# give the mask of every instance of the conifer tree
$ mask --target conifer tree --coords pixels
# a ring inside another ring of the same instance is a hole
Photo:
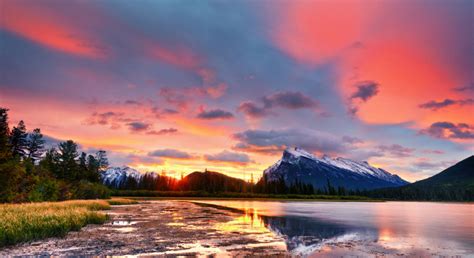
[[[96,154],[95,158],[97,162],[98,169],[101,170],[105,170],[109,165],[108,159],[107,158],[106,151],[102,150],[99,150]]]
[[[67,180],[74,181],[77,177],[77,165],[76,160],[79,155],[77,151],[77,144],[71,140],[59,143],[59,165],[60,173],[59,177]]]
[[[28,146],[26,127],[23,120],[22,120],[18,123],[17,127],[13,127],[12,132],[11,130],[10,140],[11,150],[14,157],[18,157],[22,159],[27,157],[26,156],[26,150]]]
[[[2,108],[0,108],[0,162],[3,161],[7,160],[11,155],[11,147],[9,143],[9,138],[10,132],[8,124],[8,109]]]
[[[53,175],[58,178],[61,178],[59,168],[59,162],[60,162],[59,158],[59,154],[56,149],[54,147],[46,151],[44,158],[40,161],[39,165],[48,171]]]
[[[99,162],[96,157],[95,157],[92,155],[88,155],[87,162],[88,180],[92,182],[96,182],[100,181],[99,168]]]
[[[36,128],[29,135],[27,143],[27,153],[28,151],[27,158],[33,159],[31,160],[36,161],[40,159],[44,152],[44,144],[45,142],[39,128]]]
[[[87,154],[85,152],[81,152],[81,154],[79,158],[79,165],[82,171],[83,170],[87,170]]]

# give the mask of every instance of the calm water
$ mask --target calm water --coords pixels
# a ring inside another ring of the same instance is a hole
[[[312,202],[238,201],[202,201],[206,203],[233,208],[243,211],[244,216],[248,222],[256,227],[262,226],[284,237],[288,250],[295,254],[307,255],[330,254],[342,255],[352,253],[363,255],[367,254],[410,255],[423,256],[456,255],[474,257],[474,204],[411,202],[379,202],[375,203],[353,202]]]

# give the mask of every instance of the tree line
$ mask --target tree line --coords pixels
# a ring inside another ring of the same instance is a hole
[[[425,185],[416,185],[412,185],[390,188],[375,189],[370,191],[364,191],[360,194],[368,197],[394,200],[415,201],[413,200],[422,201],[474,201],[474,185],[445,185],[441,184]]]
[[[275,194],[322,195],[344,196],[353,195],[359,195],[361,191],[348,190],[341,186],[337,187],[333,186],[328,179],[326,186],[320,189],[315,187],[311,184],[298,181],[297,180],[289,184],[281,177],[276,180],[269,180],[266,174],[257,182],[246,181],[228,176],[220,173],[205,170],[204,172],[194,172],[180,179],[166,176],[163,172],[161,175],[154,173],[147,173],[140,178],[128,177],[117,184],[114,182],[108,186],[121,190],[137,190],[160,191],[200,191],[210,193],[221,193],[225,192],[242,193]]]
[[[100,171],[108,166],[106,151],[100,150],[93,154],[88,154],[84,152],[79,153],[78,144],[71,140],[60,142],[57,147],[46,148],[44,138],[39,127],[28,132],[25,124],[22,120],[10,130],[8,118],[8,109],[0,107],[0,202],[51,201],[73,199],[82,199],[108,197],[110,191],[100,183]]]

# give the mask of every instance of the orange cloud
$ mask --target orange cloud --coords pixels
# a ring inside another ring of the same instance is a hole
[[[379,94],[360,107],[359,118],[368,123],[397,123],[418,120],[425,111],[419,108],[420,104],[426,102],[428,96],[435,99],[453,95],[451,88],[458,83],[455,76],[441,65],[436,63],[436,58],[423,51],[420,45],[413,45],[398,41],[387,42],[381,41],[373,44],[369,44],[366,48],[361,50],[357,58],[348,61],[346,71],[347,78],[341,83],[342,90],[346,97],[354,91],[354,86],[359,79],[369,79],[378,82],[380,86]],[[358,67],[356,80],[352,76],[352,68],[355,63]],[[395,106],[398,112],[392,112]]]
[[[10,31],[23,37],[47,47],[55,50],[71,54],[93,58],[97,58],[105,56],[103,47],[83,31],[80,30],[78,26],[71,26],[70,19],[59,12],[53,10],[53,6],[42,3],[27,1],[2,1],[2,16],[0,28]]]
[[[291,56],[296,59],[307,63],[314,64],[322,62],[329,58],[336,56],[340,51],[356,43],[361,39],[366,21],[366,17],[370,17],[371,4],[366,2],[362,5],[357,1],[292,1],[287,3],[281,8],[285,10],[280,13],[281,17],[278,25],[271,35],[277,45]]]
[[[201,121],[197,119],[190,119],[182,117],[178,118],[175,118],[174,121],[183,131],[193,134],[197,135],[206,136],[222,136],[226,135],[231,131],[230,128],[225,127],[220,125],[209,125],[205,122]]]
[[[378,92],[358,106],[357,117],[366,123],[379,124],[413,122],[417,130],[439,121],[449,121],[455,123],[472,123],[474,119],[472,115],[473,107],[468,105],[450,107],[436,112],[420,108],[419,105],[434,99],[464,99],[466,92],[453,90],[460,85],[466,85],[472,81],[471,75],[458,65],[460,56],[456,39],[460,37],[458,20],[450,19],[438,19],[447,15],[447,10],[441,7],[431,6],[427,9],[426,5],[416,2],[407,7],[405,4],[394,2],[380,2],[346,1],[294,1],[286,3],[280,10],[281,18],[277,27],[271,32],[271,36],[277,46],[301,64],[314,65],[330,60],[337,60],[340,66],[338,83],[341,95],[346,101],[349,109],[353,103],[353,97],[359,82],[370,81],[378,84]],[[454,4],[453,8],[464,8]]]

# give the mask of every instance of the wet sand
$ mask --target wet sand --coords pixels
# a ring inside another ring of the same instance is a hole
[[[268,230],[262,225],[253,225],[242,215],[231,211],[197,205],[190,202],[180,201],[145,201],[135,205],[113,206],[112,210],[106,212],[112,217],[108,222],[102,225],[89,225],[77,232],[70,232],[65,238],[52,238],[22,244],[6,248],[0,249],[0,256],[32,255],[37,256],[72,256],[83,255],[88,256],[107,255],[132,255],[155,256],[198,255],[246,256],[250,255],[280,257],[288,256],[285,245],[284,240]]]

